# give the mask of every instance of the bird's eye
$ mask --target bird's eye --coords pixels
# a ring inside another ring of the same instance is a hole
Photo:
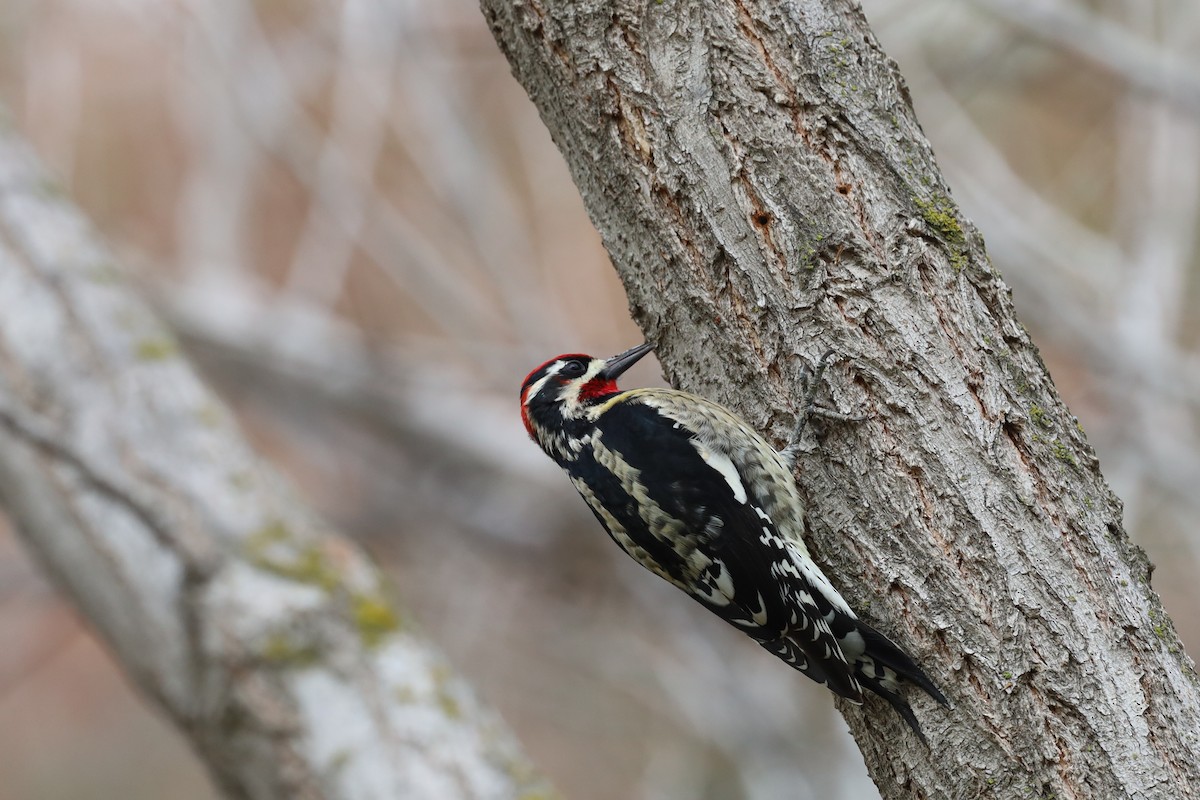
[[[586,370],[586,365],[581,361],[573,359],[567,362],[560,371],[560,375],[571,378],[581,376]]]

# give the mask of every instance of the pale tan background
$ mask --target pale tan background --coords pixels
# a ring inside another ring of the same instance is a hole
[[[534,364],[565,349],[612,353],[639,340],[620,289],[561,160],[470,1],[6,0],[0,4],[0,103],[104,234],[241,418],[248,433],[336,523],[363,540],[389,567],[408,610],[518,730],[533,755],[574,799],[865,798],[874,792],[827,696],[619,555],[554,468],[524,438],[516,411],[517,384]],[[1126,525],[1159,566],[1154,580],[1189,647],[1200,651],[1197,513],[1200,509],[1197,221],[1200,156],[1200,66],[1178,55],[1200,52],[1200,5],[1188,0],[1039,3],[1037,15],[1018,0],[867,0],[867,17],[908,78],[921,120],[965,213],[978,223],[1061,390],[1099,450],[1105,472],[1126,502]],[[147,708],[6,532],[0,529],[0,800],[212,798],[215,794],[182,740]],[[653,364],[630,374],[632,382],[658,381]]]

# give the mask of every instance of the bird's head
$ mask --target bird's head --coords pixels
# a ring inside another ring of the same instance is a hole
[[[608,359],[579,354],[559,355],[536,368],[525,378],[521,390],[521,409],[523,422],[532,439],[545,446],[537,431],[555,432],[570,422],[584,419],[587,407],[619,391],[615,380],[631,366],[652,350],[652,344],[642,344]]]

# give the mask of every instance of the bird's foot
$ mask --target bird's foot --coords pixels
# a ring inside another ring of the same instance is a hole
[[[786,447],[780,452],[788,466],[793,469],[800,452],[802,435],[811,417],[816,417],[843,422],[861,422],[866,420],[867,416],[846,414],[816,404],[816,396],[821,380],[835,351],[829,349],[819,358],[814,369],[810,370],[806,365],[801,373],[801,381],[802,397],[799,411],[794,429]]]

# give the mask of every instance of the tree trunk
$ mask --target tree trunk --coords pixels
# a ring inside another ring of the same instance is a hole
[[[830,347],[840,359],[827,375],[829,404],[870,417],[865,423],[820,425],[799,470],[815,553],[851,604],[913,654],[956,704],[949,711],[914,693],[912,701],[931,744],[924,748],[879,700],[842,708],[883,797],[1180,798],[1200,788],[1200,694],[1196,673],[1149,582],[1152,567],[1122,529],[1120,501],[1109,490],[1079,424],[1062,402],[977,234],[956,208],[913,113],[904,81],[850,0],[734,0],[704,4],[679,0],[481,0],[492,31],[557,142],[625,285],[634,316],[654,343],[670,382],[728,404],[781,441],[795,414],[802,366]]]
[[[0,497],[28,547],[109,645],[135,683],[180,725],[227,797],[260,799],[337,798],[360,800],[546,797],[543,781],[527,764],[507,727],[484,706],[392,606],[383,578],[361,551],[326,530],[267,466],[251,453],[226,409],[198,380],[167,333],[124,284],[111,256],[8,129],[0,126]]]

